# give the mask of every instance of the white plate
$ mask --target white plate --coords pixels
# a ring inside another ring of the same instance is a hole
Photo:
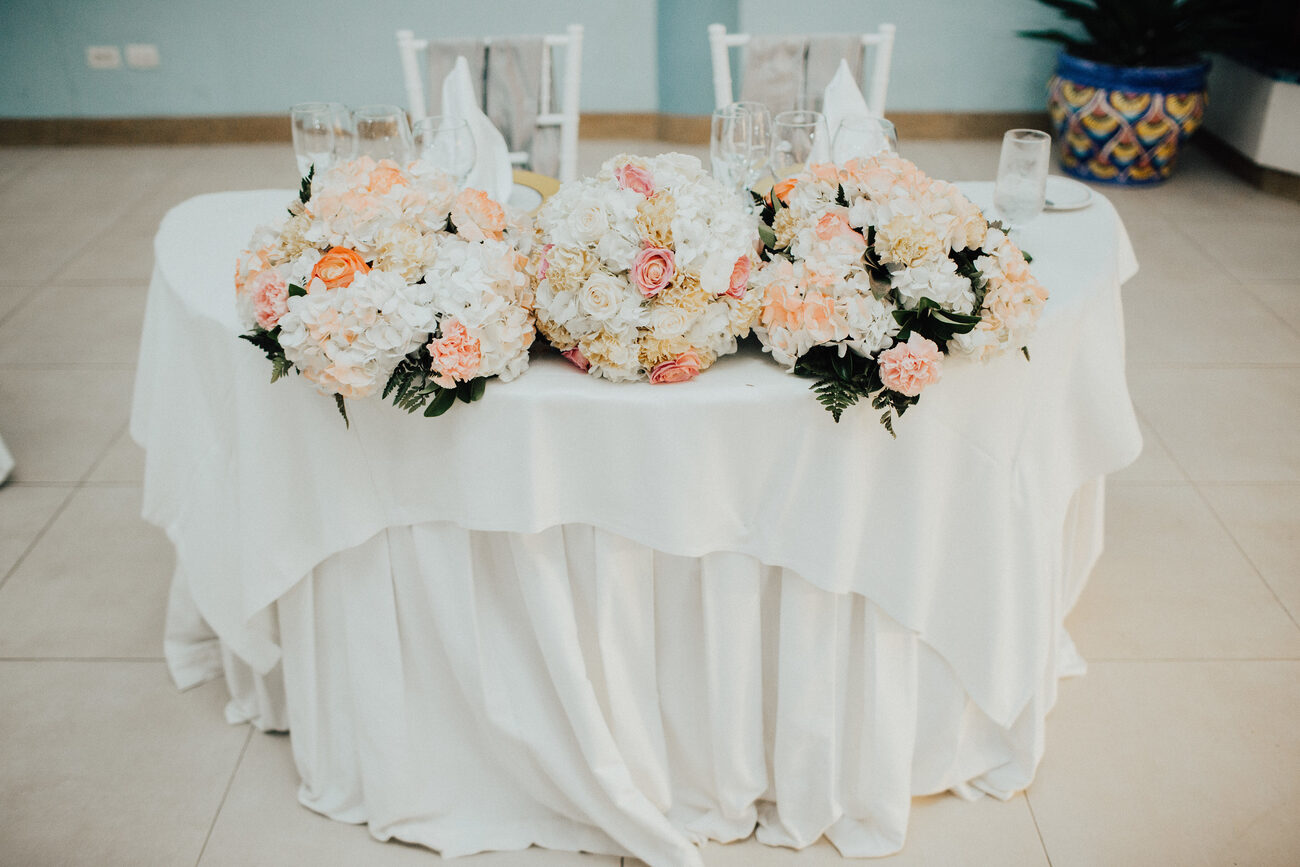
[[[1058,176],[1048,176],[1046,183],[1046,200],[1045,209],[1049,211],[1066,211],[1080,209],[1090,204],[1092,199],[1092,192],[1088,187],[1074,180]]]
[[[509,205],[524,211],[532,211],[541,205],[544,199],[540,192],[532,188],[515,182],[509,195]]]

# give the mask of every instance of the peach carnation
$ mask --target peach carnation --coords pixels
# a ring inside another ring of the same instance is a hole
[[[287,279],[276,269],[269,269],[256,275],[249,284],[255,316],[259,326],[268,331],[274,329],[283,315],[287,312],[288,288]]]
[[[899,343],[879,355],[878,362],[882,382],[887,389],[911,397],[919,395],[925,388],[939,381],[942,371],[942,355],[937,344],[913,331],[906,343]]]
[[[451,208],[451,219],[461,237],[471,241],[481,241],[487,239],[502,240],[505,224],[505,215],[502,206],[488,197],[484,191],[470,188],[465,188],[458,194]]]
[[[446,319],[442,326],[442,336],[431,341],[427,346],[432,357],[431,367],[435,374],[435,382],[444,388],[450,388],[458,381],[468,381],[477,374],[481,360],[480,341],[470,333],[464,324],[455,319]]]

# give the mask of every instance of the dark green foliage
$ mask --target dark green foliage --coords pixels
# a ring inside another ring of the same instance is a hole
[[[312,183],[315,169],[313,164],[309,169],[307,175],[302,179],[299,194],[299,199],[301,203],[305,204],[310,200],[312,189]]]
[[[1129,67],[1179,66],[1197,62],[1206,53],[1250,48],[1260,40],[1252,25],[1256,18],[1256,3],[1242,0],[1038,0],[1079,25],[1083,31],[1066,32],[1058,29],[1021,31],[1020,36],[1057,42],[1076,58]]]
[[[350,428],[350,423],[348,417],[344,398],[339,394],[335,394],[334,397],[337,409],[343,418],[346,427]]]
[[[981,319],[978,314],[959,314],[945,311],[935,302],[928,298],[922,298],[913,310],[898,309],[894,313],[894,317],[903,330],[896,336],[899,342],[906,341],[912,332],[918,333],[942,347],[956,335],[966,333],[974,329]]]
[[[272,363],[272,384],[286,375],[293,369],[292,363],[288,361],[278,341],[280,330],[278,326],[274,329],[269,331],[258,327],[240,337],[260,349]]]

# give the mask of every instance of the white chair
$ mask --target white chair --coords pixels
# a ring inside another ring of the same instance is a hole
[[[883,117],[892,60],[892,52],[896,29],[893,24],[883,23],[875,32],[862,34],[860,39],[863,52],[873,47],[873,65],[868,88],[864,88],[869,107],[874,114]],[[729,49],[749,45],[752,35],[745,33],[728,33],[724,24],[716,23],[708,26],[714,82],[715,107],[720,108],[734,101]]]
[[[542,63],[540,73],[540,90],[536,123],[537,127],[558,127],[560,131],[559,180],[564,181],[575,179],[577,172],[577,154],[583,25],[571,23],[564,34],[548,34],[543,37]],[[397,39],[412,122],[427,116],[428,111],[421,65],[426,58],[430,40],[416,38],[411,30],[398,30]],[[555,48],[564,49],[563,89],[558,112],[552,104],[552,55]],[[529,154],[522,152],[510,152],[512,164],[520,165],[529,161]],[[491,38],[484,40],[490,56]]]

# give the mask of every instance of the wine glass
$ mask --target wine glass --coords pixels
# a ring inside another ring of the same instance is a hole
[[[751,114],[734,103],[715,110],[712,114],[710,147],[711,169],[714,178],[739,195],[743,190],[747,179],[751,157]]]
[[[842,120],[835,135],[832,147],[834,162],[842,163],[855,158],[868,158],[883,153],[897,155],[897,133],[893,124],[886,119],[868,115],[849,115]]]
[[[414,137],[417,158],[428,167],[447,173],[455,179],[457,187],[463,187],[476,159],[476,147],[472,132],[466,120],[448,116],[430,116],[417,121],[414,128]]]
[[[747,167],[745,187],[752,190],[761,178],[768,172],[768,165],[770,160],[773,129],[772,115],[764,103],[753,101],[741,101],[733,104],[749,113],[750,119],[750,154]]]
[[[774,177],[779,181],[790,177],[805,169],[809,164],[828,161],[830,157],[830,139],[824,114],[812,111],[787,111],[779,114],[774,118],[771,154],[771,164]]]
[[[335,162],[345,162],[355,158],[357,147],[356,128],[352,112],[348,107],[340,103],[329,103],[333,115],[334,143],[333,153]]]
[[[1000,216],[1013,226],[1022,227],[1040,214],[1045,205],[1045,185],[1047,176],[1051,138],[1046,132],[1029,129],[1013,129],[1004,134],[994,194],[994,208]]]
[[[314,168],[318,173],[328,168],[334,159],[334,130],[333,111],[328,103],[313,102],[295,105],[291,110],[292,138],[299,174],[303,178]]]
[[[384,104],[360,107],[353,114],[356,126],[357,148],[359,156],[368,156],[375,160],[390,159],[404,166],[410,159],[412,148],[411,132],[405,112],[399,106]]]

